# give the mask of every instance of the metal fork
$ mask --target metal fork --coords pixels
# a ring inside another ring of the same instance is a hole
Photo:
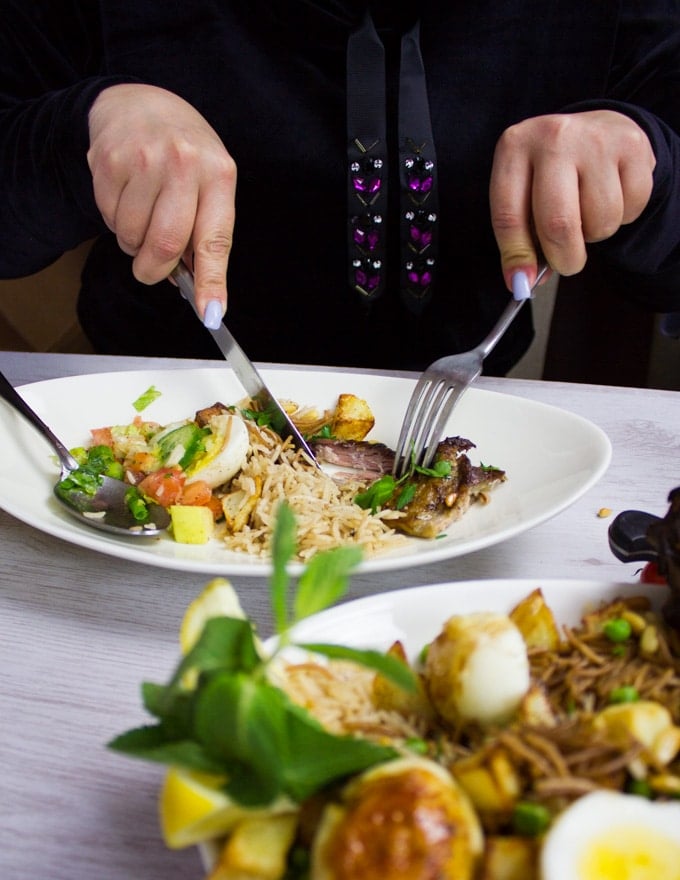
[[[393,469],[393,474],[398,477],[407,471],[413,462],[427,468],[432,463],[439,440],[443,435],[446,423],[453,409],[469,386],[480,375],[484,359],[495,347],[527,299],[513,297],[486,338],[474,348],[468,351],[436,360],[423,372],[414,389],[405,414],[396,448]],[[532,294],[548,270],[548,266],[542,266],[531,289]]]

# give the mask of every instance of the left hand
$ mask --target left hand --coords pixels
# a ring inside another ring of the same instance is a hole
[[[526,272],[531,283],[536,275],[539,249],[553,271],[569,276],[582,270],[586,261],[586,243],[601,241],[611,237],[621,226],[637,219],[647,205],[652,192],[655,157],[646,133],[629,117],[609,109],[579,113],[548,115],[527,119],[505,130],[496,147],[490,184],[491,220],[500,252],[503,273],[509,290],[513,274],[519,270]]]

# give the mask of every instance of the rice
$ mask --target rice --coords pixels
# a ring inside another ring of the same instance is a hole
[[[290,439],[283,440],[273,431],[248,420],[247,424],[251,437],[251,451],[245,465],[230,485],[230,492],[241,491],[249,498],[258,496],[246,525],[233,533],[224,528],[223,539],[228,549],[261,557],[270,556],[272,536],[279,504],[285,500],[295,515],[297,528],[297,561],[305,562],[316,552],[340,546],[360,545],[367,557],[389,552],[408,543],[408,539],[394,531],[389,522],[402,515],[395,511],[382,511],[374,514],[354,503],[353,498],[364,485],[358,482],[338,483],[310,462],[306,455],[292,446]]]
[[[415,737],[422,737],[426,728],[425,722],[415,717],[406,717],[399,712],[377,708],[372,697],[372,688],[375,672],[347,661],[334,660],[326,664],[316,659],[308,662],[292,663],[285,666],[278,678],[277,682],[295,702],[302,706],[317,718],[326,729],[337,735],[354,734],[376,740],[386,739],[395,743]]]

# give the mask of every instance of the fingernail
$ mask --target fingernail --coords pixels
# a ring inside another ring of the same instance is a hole
[[[222,322],[223,312],[221,302],[214,298],[207,303],[204,313],[203,324],[208,329],[218,329]]]
[[[531,288],[529,283],[527,274],[522,271],[518,271],[513,275],[511,281],[514,300],[523,300],[531,298]]]

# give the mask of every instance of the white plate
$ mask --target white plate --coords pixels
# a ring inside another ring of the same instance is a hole
[[[577,625],[585,611],[618,597],[647,594],[654,603],[663,601],[665,589],[636,583],[536,578],[538,579],[496,579],[452,582],[390,591],[350,601],[309,617],[296,625],[291,637],[298,642],[324,642],[358,648],[385,650],[396,640],[402,641],[411,659],[438,634],[445,620],[451,615],[482,611],[508,612],[522,599],[537,587],[541,588],[558,624]]]
[[[656,607],[665,599],[665,589],[634,583],[536,578],[532,579],[495,579],[446,583],[396,590],[350,601],[309,617],[296,625],[290,636],[295,642],[339,644],[356,648],[386,651],[395,640],[401,641],[411,660],[415,660],[422,648],[436,637],[449,616],[479,611],[510,612],[515,605],[537,587],[541,588],[558,624],[577,625],[585,612],[618,597],[647,594]],[[219,843],[207,842],[197,847],[205,871],[213,868],[219,856]],[[275,637],[265,643],[265,650],[272,649],[276,643]]]
[[[477,461],[505,469],[509,480],[494,490],[491,504],[475,506],[442,538],[430,541],[413,539],[397,552],[363,561],[360,570],[378,572],[420,565],[472,552],[508,539],[560,513],[586,492],[606,470],[611,456],[611,444],[602,430],[582,417],[548,405],[473,387],[467,392],[450,420],[448,433],[463,436],[475,442]],[[0,411],[0,506],[18,519],[68,542],[126,559],[172,569],[215,574],[263,576],[269,572],[269,562],[229,551],[217,540],[202,546],[177,544],[167,535],[140,543],[93,530],[71,518],[52,497],[52,487],[58,475],[52,451],[31,426],[3,401]],[[18,390],[69,448],[87,443],[90,428],[130,422],[136,414],[131,404],[152,384],[162,395],[141,414],[163,424],[192,415],[198,409],[218,401],[229,404],[245,396],[230,367],[119,372],[54,379],[22,386]],[[340,393],[353,393],[368,400],[377,422],[369,438],[396,445],[401,420],[415,382],[411,379],[353,372],[320,371],[311,369],[262,369],[262,375],[277,397],[323,408],[334,406]]]

